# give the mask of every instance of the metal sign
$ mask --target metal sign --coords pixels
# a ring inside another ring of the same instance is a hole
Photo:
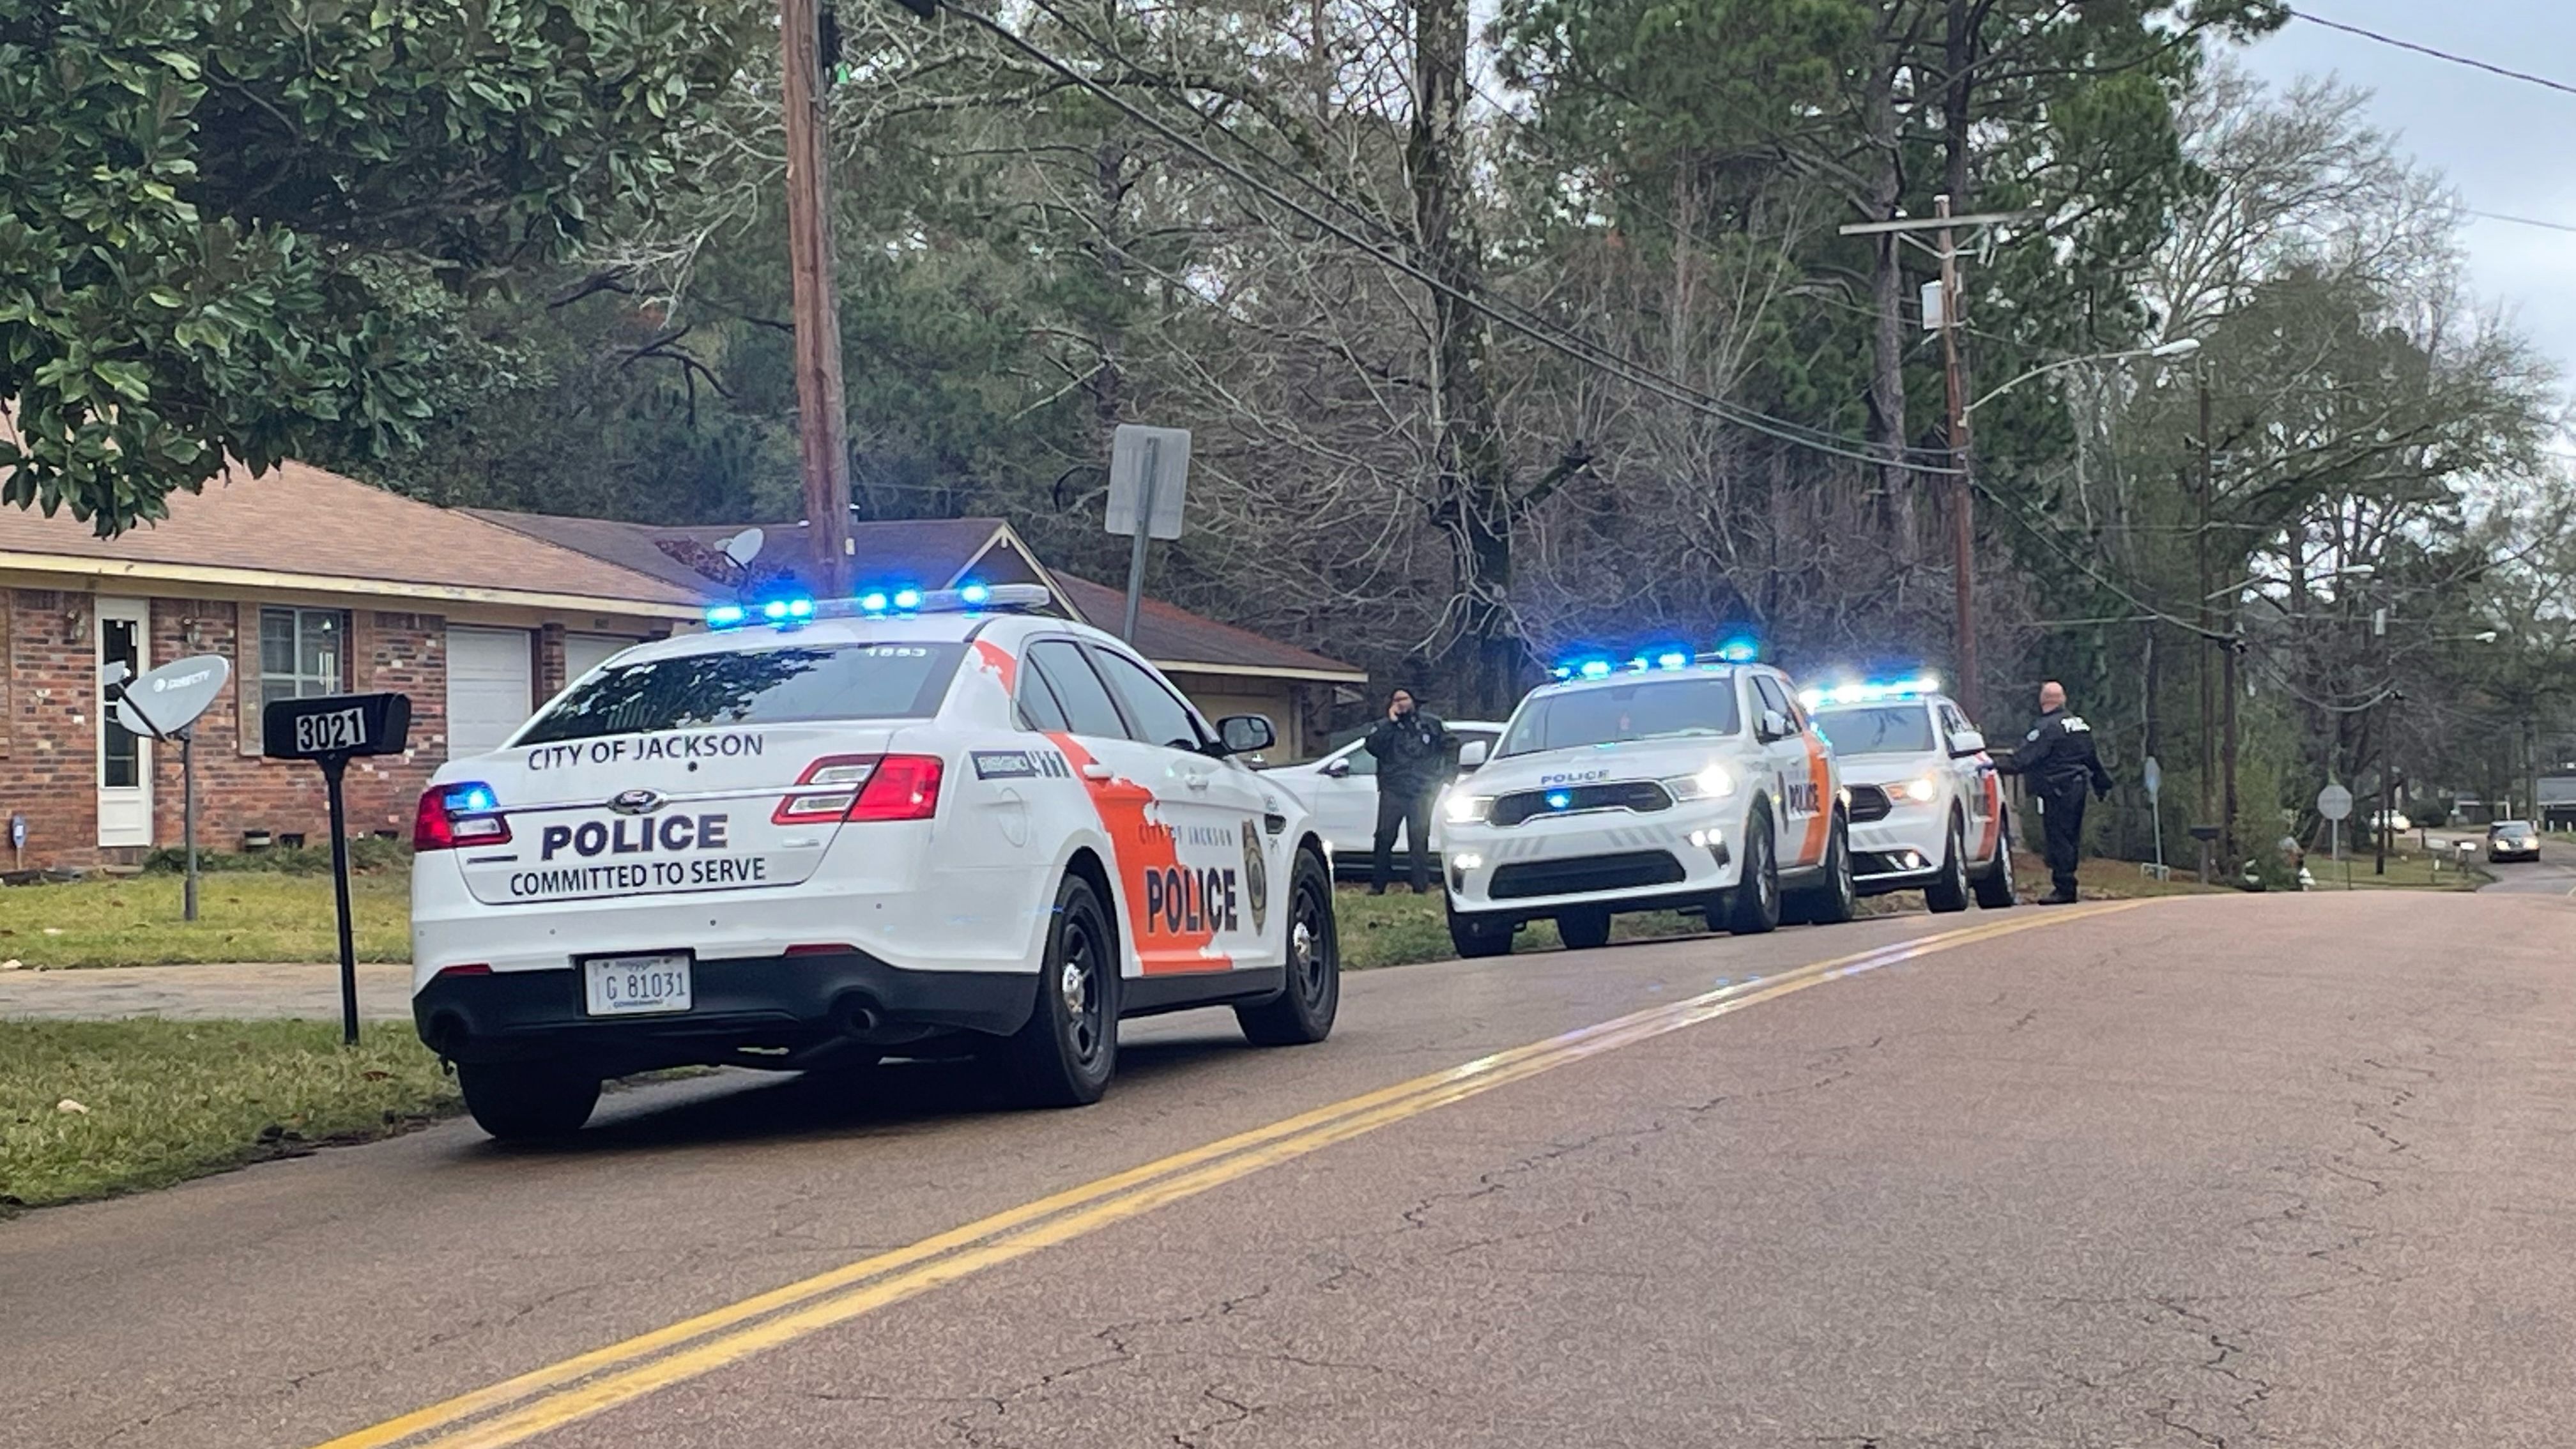
[[[2328,784],[2316,798],[2316,807],[2321,817],[2331,822],[2339,822],[2349,817],[2355,799],[2350,790],[2339,784]]]
[[[2151,803],[2156,802],[2160,795],[2161,779],[2161,768],[2157,759],[2149,755],[2144,761],[2142,773],[2143,788]]]
[[[109,679],[112,713],[116,722],[137,735],[160,740],[172,739],[191,726],[212,704],[230,678],[231,666],[226,657],[200,654],[165,664],[131,680]]]
[[[348,844],[343,782],[347,764],[352,757],[399,754],[407,747],[411,700],[399,692],[269,700],[263,710],[263,752],[268,758],[309,759],[319,766],[325,778],[337,914],[344,1043],[355,1046],[359,1037],[353,924],[348,882]]]
[[[1140,516],[1150,519],[1149,537],[1171,541],[1181,536],[1191,441],[1190,430],[1123,424],[1114,431],[1105,527],[1109,534],[1132,537],[1138,533],[1137,520]]]
[[[1115,429],[1105,521],[1109,533],[1133,538],[1121,636],[1132,643],[1137,626],[1149,538],[1174,539],[1180,538],[1190,449],[1189,430],[1123,424]]]
[[[270,758],[301,759],[325,762],[353,757],[397,754],[406,750],[411,701],[403,694],[364,694],[268,701],[263,714],[263,753]]]

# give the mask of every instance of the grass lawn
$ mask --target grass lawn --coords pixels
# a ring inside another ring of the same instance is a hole
[[[182,877],[158,873],[64,884],[0,888],[0,960],[15,959],[30,968],[148,965],[195,962],[318,962],[338,959],[333,891],[330,877],[236,870],[201,876],[199,921],[182,921]],[[361,961],[403,961],[409,959],[407,874],[391,871],[352,877],[355,943]]]
[[[2385,876],[2375,873],[2375,855],[2359,852],[2337,862],[2314,854],[2306,861],[2317,890],[2408,888],[2471,891],[2493,880],[2480,863],[2472,860],[2464,870],[2458,862],[2444,863],[2437,872],[2430,855],[2394,854],[2389,857]]]
[[[136,1019],[110,1022],[0,1021],[0,1213],[152,1188],[265,1158],[303,1154],[320,1145],[385,1137],[459,1109],[458,1091],[404,1023],[370,1024],[358,1048],[342,1048],[336,1024],[312,1022],[194,1022]],[[88,1110],[63,1110],[66,1100]]]

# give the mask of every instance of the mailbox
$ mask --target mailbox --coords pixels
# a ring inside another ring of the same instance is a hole
[[[407,747],[410,706],[409,697],[398,692],[314,697],[267,702],[263,715],[263,753],[270,758],[317,760],[402,753]]]

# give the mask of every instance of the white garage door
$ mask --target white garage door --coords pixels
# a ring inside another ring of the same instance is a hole
[[[453,626],[448,629],[448,756],[455,759],[486,753],[498,748],[532,713],[532,644],[530,631]]]
[[[565,680],[567,684],[578,680],[607,659],[638,642],[632,638],[594,634],[568,633],[564,636]]]

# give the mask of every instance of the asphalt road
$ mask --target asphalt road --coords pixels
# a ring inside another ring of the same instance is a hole
[[[463,1125],[0,1225],[0,1445],[233,1446],[1277,1445],[2330,1446],[2564,1445],[2576,1416],[2576,1066],[2576,902],[2511,897],[2343,893],[2180,898],[2115,909],[1919,917],[1353,976],[1340,1033],[1323,1048],[1254,1052],[1217,1016],[1131,1028],[1128,1073],[1104,1105],[1070,1114],[1001,1111],[961,1071],[898,1067],[877,1086],[725,1076],[622,1094],[571,1148],[503,1151]]]

